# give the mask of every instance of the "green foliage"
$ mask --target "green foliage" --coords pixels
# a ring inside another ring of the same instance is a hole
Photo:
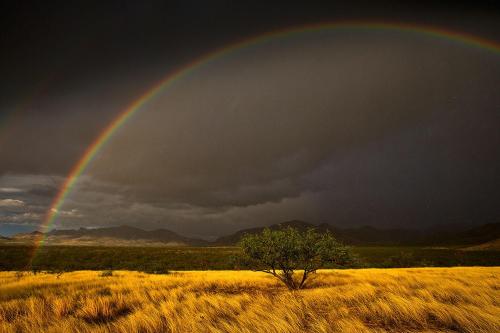
[[[142,269],[140,269],[140,271],[145,273],[152,274],[170,274],[170,271],[164,266],[158,263],[150,265],[149,265]]]
[[[299,289],[303,288],[308,277],[319,268],[324,267],[325,263],[330,263],[336,266],[345,266],[353,262],[353,258],[348,248],[339,243],[330,233],[317,233],[313,228],[305,232],[301,232],[294,228],[289,227],[283,230],[275,230],[265,229],[261,234],[248,234],[243,237],[240,243],[244,255],[252,267],[256,270],[262,271],[271,274],[280,280],[290,289]],[[302,271],[302,276],[299,281],[294,278],[295,271]]]
[[[102,277],[108,277],[113,276],[113,271],[111,270],[104,270],[106,271],[102,271],[99,276]]]

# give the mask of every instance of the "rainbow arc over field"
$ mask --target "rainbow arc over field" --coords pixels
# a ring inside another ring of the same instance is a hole
[[[137,98],[110,123],[105,128],[88,147],[69,173],[52,202],[38,230],[44,233],[49,230],[54,223],[62,206],[79,178],[103,147],[108,143],[115,133],[137,113],[141,110],[143,106],[160,93],[164,91],[184,77],[188,76],[199,68],[238,50],[258,45],[264,42],[280,38],[292,37],[301,34],[332,30],[394,31],[398,32],[420,34],[483,49],[500,54],[500,43],[473,35],[433,26],[403,23],[358,20],[360,21],[341,21],[295,26],[268,32],[233,43],[205,54],[197,58],[174,71],[169,73],[166,77],[150,88],[142,95]],[[32,258],[36,255],[37,250],[44,242],[43,236],[35,243]]]

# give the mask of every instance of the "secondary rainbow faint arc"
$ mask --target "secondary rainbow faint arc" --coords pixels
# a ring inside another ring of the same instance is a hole
[[[45,232],[51,227],[57,217],[58,213],[79,177],[83,173],[94,158],[116,132],[150,100],[180,79],[188,75],[200,67],[235,51],[244,48],[260,44],[269,40],[305,33],[328,30],[341,29],[376,30],[387,30],[422,34],[458,42],[468,45],[485,49],[500,54],[500,43],[466,33],[458,32],[432,26],[402,23],[391,23],[372,21],[339,21],[335,22],[311,24],[276,30],[242,40],[208,53],[168,74],[165,78],[151,88],[137,99],[118,115],[96,138],[88,147],[82,156],[71,170],[52,202],[40,227],[40,231]],[[35,250],[44,242],[44,236],[35,244]]]

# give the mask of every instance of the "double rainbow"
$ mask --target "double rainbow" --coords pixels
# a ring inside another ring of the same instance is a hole
[[[69,173],[56,196],[53,200],[39,229],[43,233],[49,230],[55,221],[62,206],[79,178],[103,147],[108,143],[115,133],[137,113],[141,110],[146,103],[180,79],[187,76],[203,66],[237,50],[257,45],[270,40],[306,33],[329,30],[384,30],[423,34],[428,36],[457,42],[471,46],[480,48],[500,54],[500,44],[496,42],[465,33],[448,30],[436,27],[402,23],[392,23],[361,21],[341,21],[339,22],[312,24],[276,30],[246,39],[229,45],[208,53],[202,56],[170,73],[163,79],[135,100],[112,121],[95,139],[88,147]],[[33,256],[44,241],[43,235],[35,244]]]

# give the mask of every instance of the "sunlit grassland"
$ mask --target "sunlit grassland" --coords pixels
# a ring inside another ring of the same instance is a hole
[[[175,272],[165,275],[150,275],[143,273],[123,271],[114,272],[112,276],[102,277],[97,271],[78,271],[60,275],[44,273],[19,275],[14,272],[0,272],[0,332],[308,332],[437,332],[500,332],[500,267],[485,267],[465,268],[450,268],[327,270],[319,271],[310,282],[307,289],[291,292],[266,274],[247,271],[199,271]]]

